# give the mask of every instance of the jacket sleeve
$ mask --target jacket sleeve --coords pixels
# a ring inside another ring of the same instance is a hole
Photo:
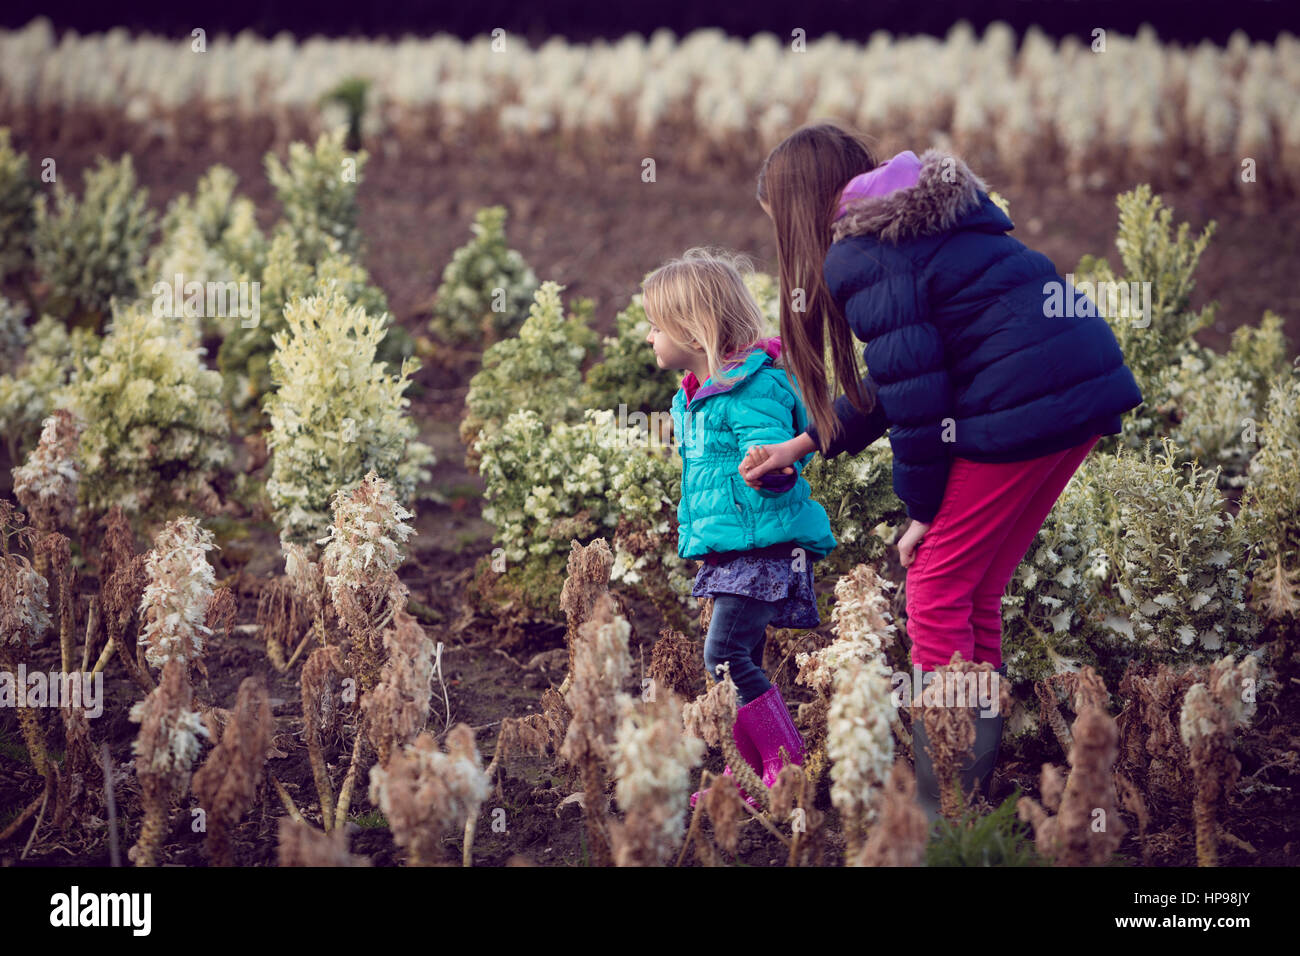
[[[794,399],[792,393],[769,376],[764,375],[761,379],[750,382],[742,405],[736,407],[744,409],[730,424],[736,435],[742,457],[753,446],[781,443],[796,435]],[[773,487],[761,486],[755,490],[764,497],[778,497],[793,488],[797,481],[805,461],[795,462],[793,475],[783,477],[779,484],[774,481],[767,483]]]
[[[878,396],[878,385],[869,373],[862,378],[862,387],[872,398],[874,405],[872,412],[865,414],[854,406],[847,395],[840,396],[834,403],[834,411],[843,428],[822,455],[827,458],[832,458],[843,452],[855,456],[887,432],[890,424]],[[820,449],[821,441],[815,425],[810,421],[805,430]]]
[[[921,279],[907,254],[878,243],[869,255],[858,254],[834,267],[849,278],[839,284],[847,292],[841,306],[854,333],[866,342],[865,361],[879,387],[878,396],[887,417],[893,458],[893,488],[914,521],[933,522],[942,500],[951,463],[949,445],[942,439],[954,416],[954,390],[947,368],[942,336],[931,319]]]

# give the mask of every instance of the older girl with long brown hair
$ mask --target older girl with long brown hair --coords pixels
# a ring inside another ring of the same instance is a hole
[[[748,484],[810,452],[856,454],[887,432],[893,453],[893,485],[911,520],[897,547],[907,574],[907,628],[913,665],[926,673],[950,662],[955,651],[966,660],[989,662],[1003,675],[1000,598],[1065,484],[1099,438],[1122,430],[1120,414],[1141,404],[1142,396],[1109,326],[1083,299],[1072,309],[1056,309],[1066,295],[1077,298],[1048,258],[1008,235],[1014,224],[989,197],[987,185],[958,157],[933,148],[918,156],[908,149],[880,163],[863,137],[832,123],[799,128],[771,151],[759,172],[757,198],[775,225],[780,281],[780,329],[787,364],[797,381],[813,425],[791,440],[751,449],[739,469]],[[962,771],[963,790],[979,777],[986,798],[1004,721],[1001,713],[978,721],[973,761]],[[921,799],[933,819],[939,795],[919,723],[914,746]],[[853,339],[861,340],[868,375],[859,374]]]

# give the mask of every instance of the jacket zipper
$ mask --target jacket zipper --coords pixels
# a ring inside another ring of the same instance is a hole
[[[685,434],[678,437],[683,461],[683,468],[681,485],[683,493],[688,486],[687,479],[688,459]],[[689,502],[688,497],[684,492],[681,497],[683,508],[684,523],[689,527]],[[684,432],[689,435],[690,423],[690,410],[686,409],[683,418]]]
[[[750,518],[736,497],[735,482],[729,484],[729,488],[743,535],[745,535],[746,550],[752,548],[756,539],[756,535],[750,525]],[[682,486],[683,490],[687,487],[687,470],[689,457],[686,453],[685,434],[679,442],[683,460]],[[695,410],[684,410],[683,427],[688,436],[691,432],[691,419]],[[689,522],[689,500],[687,495],[683,492],[681,499],[684,503],[683,512],[686,522]]]

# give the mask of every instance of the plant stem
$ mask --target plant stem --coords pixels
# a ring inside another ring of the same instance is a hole
[[[271,774],[270,779],[287,811],[292,819],[298,822],[306,824],[308,823],[299,811],[291,797],[277,779]]]

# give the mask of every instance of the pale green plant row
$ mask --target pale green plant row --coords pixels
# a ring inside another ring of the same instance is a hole
[[[161,242],[147,248],[154,221],[128,155],[89,170],[80,200],[57,184],[54,212],[38,197],[26,236],[6,235],[4,262],[40,305],[51,310],[29,327],[26,307],[0,299],[0,334],[8,345],[0,372],[0,415],[13,461],[25,457],[45,416],[56,407],[70,407],[86,422],[79,446],[80,502],[90,517],[119,504],[138,521],[155,522],[180,511],[216,512],[231,455],[232,424],[251,433],[264,424],[272,459],[265,493],[283,538],[303,544],[326,531],[332,495],[353,488],[372,468],[410,502],[434,458],[417,440],[404,395],[417,366],[409,337],[395,335],[384,298],[355,257],[363,248],[356,224],[356,190],[366,158],[343,149],[341,134],[328,134],[312,146],[293,144],[287,165],[268,154],[266,168],[286,213],[268,240],[258,228],[252,203],[236,194],[234,173],[216,165],[200,180],[196,193],[173,201],[162,218]],[[26,220],[14,211],[30,193],[30,175],[5,136],[0,136],[0,213],[19,225]],[[183,289],[193,282],[259,290],[260,311],[238,311],[239,300],[230,295],[225,312],[214,315],[202,290],[193,302],[172,293],[175,277]],[[218,348],[218,372],[204,359],[214,341]]]

